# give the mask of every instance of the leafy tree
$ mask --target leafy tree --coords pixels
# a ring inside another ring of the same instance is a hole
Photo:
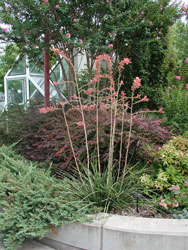
[[[167,39],[167,48],[165,51],[165,58],[163,68],[163,73],[167,75],[168,84],[171,85],[175,82],[176,82],[176,75],[180,75],[183,82],[185,85],[188,81],[188,64],[185,63],[185,60],[188,56],[188,42],[187,44],[188,36],[188,27],[187,23],[180,21],[179,21],[170,27],[168,32]]]
[[[4,77],[7,71],[12,67],[15,60],[19,53],[19,47],[14,44],[11,44],[7,45],[4,52],[6,53],[0,57],[0,91],[3,92],[4,92]]]
[[[142,80],[142,85],[141,90],[143,95],[147,95],[150,99],[149,106],[151,108],[155,108],[160,105],[159,91],[160,85],[165,85],[166,81],[165,77],[161,73],[162,71],[163,61],[165,58],[164,49],[167,45],[165,38],[169,26],[173,24],[178,18],[178,12],[179,6],[170,4],[170,1],[135,1],[133,9],[132,14],[134,10],[134,15],[131,20],[132,24],[128,23],[130,22],[128,18],[123,18],[128,21],[122,24],[124,29],[123,36],[121,41],[121,46],[118,46],[119,54],[123,57],[127,56],[131,59],[132,63],[129,68],[126,68],[124,72],[127,89],[130,89],[130,85],[134,77],[139,76]],[[126,39],[126,48],[124,42]]]
[[[180,61],[184,63],[185,60],[188,56],[188,42],[187,44],[188,36],[188,24],[184,22],[180,21],[179,21],[173,25],[170,29],[172,42],[173,45],[177,56]]]
[[[111,53],[114,57],[114,74],[116,73],[119,61],[124,57],[130,57],[132,62],[132,67],[126,68],[125,73],[126,83],[130,84],[135,76],[140,76],[143,80],[143,92],[152,98],[156,91],[156,86],[159,86],[163,81],[160,75],[161,71],[161,67],[164,57],[163,48],[165,44],[164,38],[169,25],[172,25],[180,15],[181,10],[176,1],[172,5],[169,0],[142,0],[138,1],[124,0],[109,1],[103,0],[94,1],[90,0],[64,1],[49,0],[44,1],[34,0],[26,1],[28,0],[0,0],[0,5],[1,9],[0,14],[1,19],[4,23],[11,24],[12,28],[10,32],[4,32],[5,39],[12,41],[19,45],[23,52],[32,55],[33,58],[40,53],[45,46],[44,34],[48,33],[50,37],[50,45],[64,50],[74,65],[75,63],[75,57],[79,52],[86,54],[86,64],[90,79],[92,76],[92,72],[96,56],[102,53]],[[74,75],[70,68],[69,80],[74,80]],[[67,77],[64,73],[65,81]],[[154,87],[152,91],[150,87]]]

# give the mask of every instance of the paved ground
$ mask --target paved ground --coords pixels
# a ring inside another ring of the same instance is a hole
[[[30,240],[27,240],[23,245],[22,247],[17,250],[54,250],[54,249],[44,245],[38,242]],[[1,243],[0,244],[0,250],[3,250],[4,249]]]

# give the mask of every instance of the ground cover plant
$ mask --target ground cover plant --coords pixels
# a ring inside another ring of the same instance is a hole
[[[83,200],[75,199],[73,194],[69,190],[69,185],[64,178],[64,180],[58,180],[54,177],[52,177],[50,172],[38,167],[36,163],[27,160],[15,153],[12,147],[2,146],[0,149],[0,190],[0,205],[1,209],[0,214],[0,233],[3,234],[3,242],[6,249],[11,250],[17,249],[22,244],[24,239],[27,238],[43,237],[49,230],[56,234],[57,233],[55,228],[62,225],[62,223],[71,223],[77,221],[87,221],[86,214],[99,211],[94,204],[90,203],[90,205]]]

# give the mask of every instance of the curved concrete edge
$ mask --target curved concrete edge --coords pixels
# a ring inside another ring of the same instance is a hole
[[[41,242],[47,245],[62,250],[133,250],[188,250],[188,219],[181,220],[171,219],[162,219],[120,216],[118,215],[107,216],[100,213],[93,222],[80,224],[81,223],[74,223],[57,229],[57,235],[50,233],[46,235],[46,236]]]

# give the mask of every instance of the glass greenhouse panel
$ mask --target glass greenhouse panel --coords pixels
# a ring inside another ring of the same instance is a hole
[[[50,93],[50,100],[54,102],[57,102],[62,101],[66,99],[64,93],[64,91],[62,91],[58,88],[54,88],[53,90],[53,87],[49,89],[51,90]]]
[[[23,79],[20,79],[16,80],[8,80],[7,83],[7,91],[8,97],[7,95],[8,103],[16,103],[23,104],[25,101],[25,94],[24,96],[25,90],[25,80]]]
[[[29,81],[29,94],[30,94],[29,96],[30,100],[35,102],[39,102],[43,101],[44,97],[43,96],[39,91],[32,83],[32,82]]]
[[[17,75],[22,75],[26,74],[26,59],[25,57],[15,65],[9,74],[10,76]]]
[[[28,99],[33,101],[40,102],[44,100],[45,92],[44,88],[45,84],[44,75],[44,70],[42,64],[36,62],[38,61],[36,60],[33,62],[28,60],[27,54],[26,56],[19,60],[17,60],[12,69],[9,70],[5,76],[5,86],[6,90],[5,103],[5,107],[9,103],[25,104]],[[59,101],[66,98],[67,94],[66,85],[69,83],[65,83],[63,71],[65,74],[67,79],[69,79],[69,68],[67,63],[62,57],[63,72],[59,62],[56,62],[54,66],[50,69],[50,100],[55,100]],[[61,82],[55,87],[52,82]],[[44,60],[39,58],[40,59],[38,62]]]
[[[62,69],[61,71],[61,66],[59,63],[53,68],[52,69],[52,70],[50,74],[50,78],[51,80],[56,82],[59,81],[64,81],[63,78],[64,80]],[[62,60],[62,64],[64,68],[66,76],[67,76],[68,79],[69,77],[69,70],[67,62],[63,59]]]
[[[54,91],[57,92],[55,87],[51,82],[50,85],[50,96]]]
[[[33,77],[31,78],[35,81],[38,86],[41,86],[41,83],[45,84],[44,83],[44,77]]]
[[[50,75],[50,79],[55,82],[59,81],[60,77],[60,65],[58,65],[54,68],[56,69],[53,69]]]
[[[36,77],[32,77],[32,78],[39,87],[44,91],[44,78]]]
[[[41,68],[37,65],[36,65],[32,67],[30,73],[32,75],[39,75],[37,74],[41,75],[44,75],[44,72],[42,68]]]

